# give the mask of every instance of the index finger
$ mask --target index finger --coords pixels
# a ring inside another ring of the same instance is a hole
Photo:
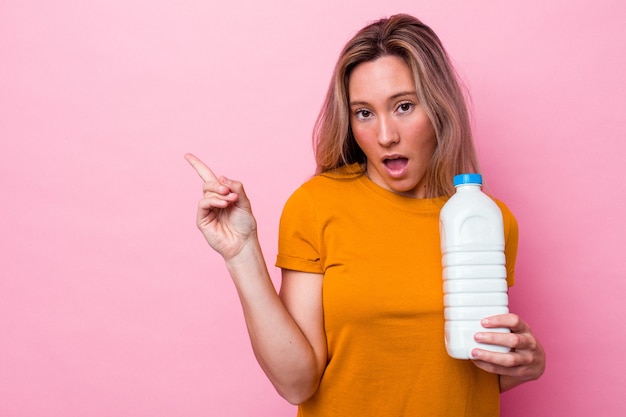
[[[211,181],[219,181],[215,175],[208,166],[195,156],[191,153],[187,153],[184,157],[190,164],[195,170],[204,182]]]
[[[504,314],[488,317],[482,320],[481,323],[485,328],[490,328],[505,327],[511,329],[512,332],[517,333],[524,332],[529,329],[528,325],[523,321],[522,321],[518,315],[511,313]]]

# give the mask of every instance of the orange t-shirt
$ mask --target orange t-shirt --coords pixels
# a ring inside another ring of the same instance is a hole
[[[444,331],[442,275],[439,235],[439,212],[447,198],[417,199],[402,196],[386,190],[370,181],[365,175],[349,174],[357,168],[352,166],[312,178],[300,187],[286,203],[280,225],[277,267],[323,274],[323,308],[328,350],[328,363],[318,390],[314,396],[299,406],[298,417],[324,417],[479,416],[499,416],[499,376],[481,371],[470,361],[453,359],[447,355],[444,343]],[[516,221],[507,207],[498,201],[503,213],[505,232],[508,282],[513,283],[518,234]]]

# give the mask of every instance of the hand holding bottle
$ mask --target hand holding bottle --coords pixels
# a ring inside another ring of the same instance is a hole
[[[486,331],[475,334],[475,339],[480,343],[503,346],[512,349],[506,354],[478,348],[472,349],[472,359],[475,365],[488,372],[500,374],[500,390],[503,392],[525,382],[538,379],[544,373],[546,364],[546,357],[544,349],[533,333],[529,325],[515,314],[510,313],[486,318],[481,322]],[[506,333],[491,332],[490,328],[507,327],[512,332]]]

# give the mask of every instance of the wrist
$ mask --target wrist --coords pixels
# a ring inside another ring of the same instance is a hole
[[[244,241],[235,253],[228,256],[224,256],[224,260],[227,268],[231,273],[231,274],[243,268],[248,269],[253,265],[255,265],[257,260],[264,260],[259,242],[256,235]]]

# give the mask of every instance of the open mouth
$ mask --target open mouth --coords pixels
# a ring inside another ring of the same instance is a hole
[[[405,169],[408,163],[408,159],[404,157],[395,157],[391,158],[384,158],[383,162],[387,169],[393,172],[401,171]]]

